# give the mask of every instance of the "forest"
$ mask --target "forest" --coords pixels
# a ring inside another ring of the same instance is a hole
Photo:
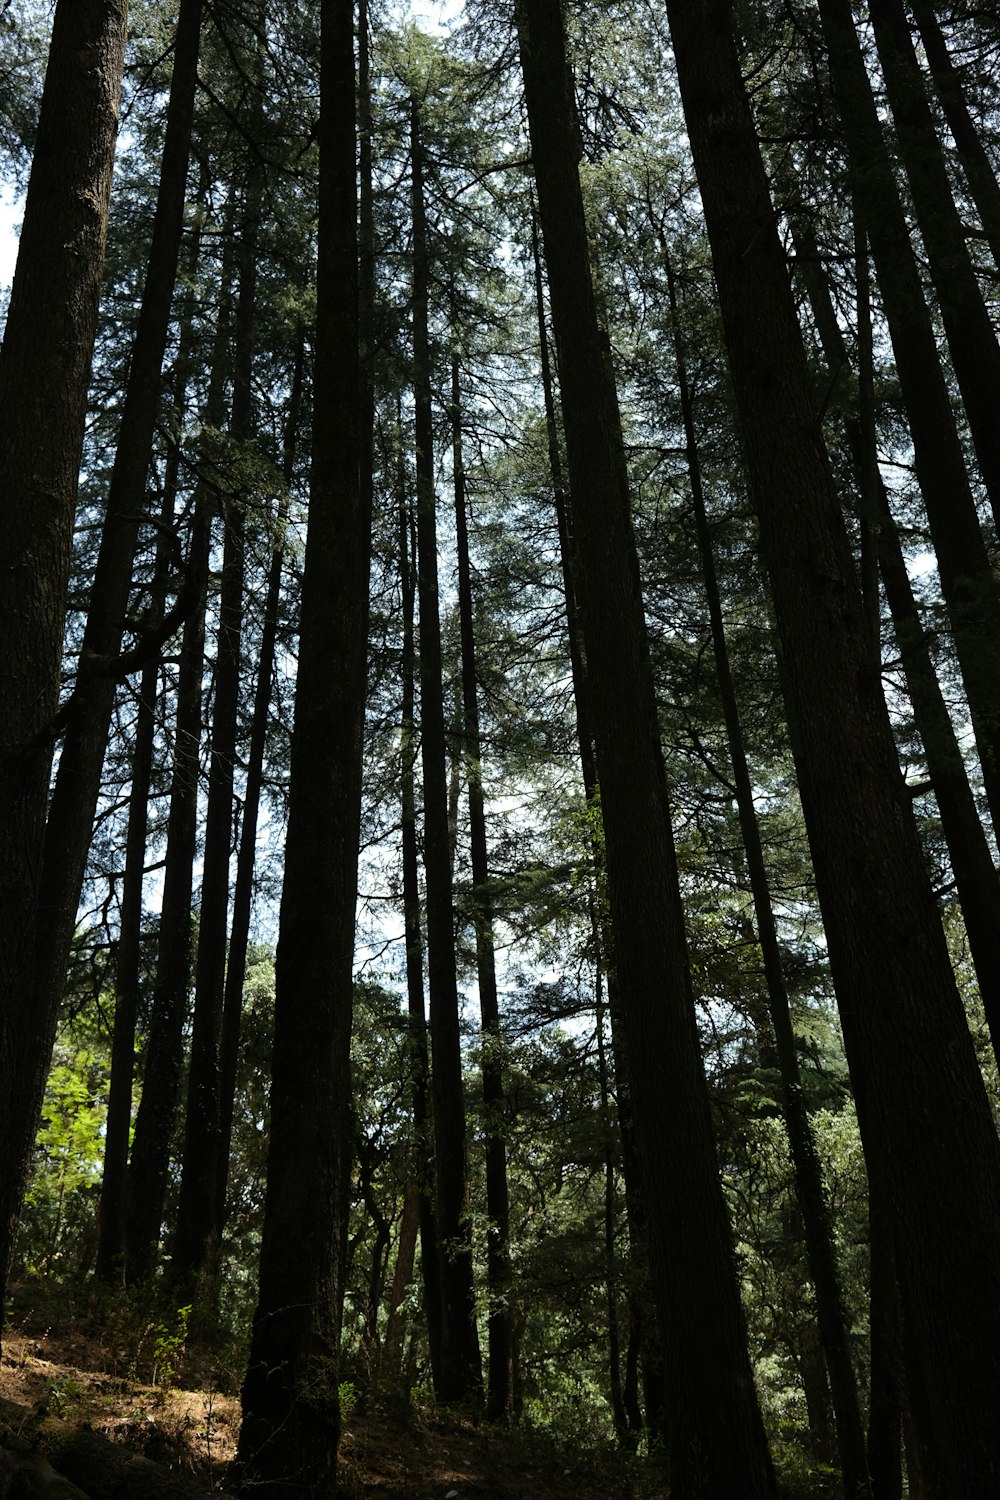
[[[337,1454],[354,1410],[449,1412],[503,1450],[531,1433],[629,1462],[634,1495],[716,1500],[1000,1500],[1000,572],[1000,114],[1000,13],[972,0],[485,0],[420,12],[364,0],[0,0],[0,190],[20,223],[16,265],[0,309],[0,1325],[6,1343],[32,1310],[150,1332],[162,1384],[187,1341],[224,1359],[240,1417],[225,1491],[246,1500],[353,1496]]]

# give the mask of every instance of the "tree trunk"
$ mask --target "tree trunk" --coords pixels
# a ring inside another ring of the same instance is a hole
[[[414,640],[415,580],[411,557],[415,558],[416,544],[414,526],[405,500],[405,474],[399,473],[399,555],[403,613],[401,735],[401,834],[408,1021],[408,1054],[414,1124],[414,1175],[418,1190],[422,1280],[432,1378],[435,1390],[440,1388],[442,1331],[441,1281],[433,1184],[434,1167],[429,1095],[429,1061],[424,986],[416,811],[416,742],[414,720],[414,701],[416,665]]]
[[[125,1266],[129,1140],[131,1132],[136,1031],[140,994],[140,968],[147,829],[156,730],[155,711],[162,663],[155,658],[143,668],[137,708],[118,940],[115,957],[115,1001],[108,1108],[106,1124],[95,1275],[108,1284],[123,1280]],[[168,453],[156,569],[151,589],[153,621],[162,617],[167,579],[169,537],[173,532],[180,450],[173,443]]]
[[[911,10],[916,21],[939,101],[955,144],[996,268],[1000,272],[1000,185],[965,100],[961,79],[952,61],[931,0],[911,0]]]
[[[890,503],[875,464],[874,480],[878,521],[877,558],[916,725],[923,744],[928,773],[937,802],[980,993],[995,1055],[1000,1063],[1000,949],[995,938],[1000,929],[1000,883],[967,774],[961,749],[937,676],[928,641],[909,577]],[[804,283],[830,372],[849,367],[848,353],[813,237],[800,227],[793,226]],[[859,416],[844,413],[845,432],[859,478],[872,466],[873,420],[867,423],[871,436],[865,434],[862,421],[868,403],[861,392]]]
[[[87,391],[101,284],[127,25],[127,0],[61,0],[56,7],[19,251],[0,357],[0,520],[4,557],[0,593],[0,888],[3,929],[0,953],[0,1138],[4,1143],[0,1188],[0,1313],[54,1039],[61,990],[37,1004],[34,987],[37,961],[53,939],[39,909],[43,844],[53,740],[50,728],[58,707],[72,530],[83,441]]]
[[[364,714],[371,521],[360,482],[356,141],[353,6],[346,0],[322,0],[319,239],[311,501],[304,571],[295,718],[291,752],[289,817],[277,957],[271,1124],[258,1302],[243,1396],[243,1421],[237,1454],[241,1494],[254,1500],[300,1500],[334,1493],[339,1432],[339,1340],[343,1300],[342,1259],[348,1204],[351,1028]]]
[[[629,1082],[646,1192],[653,1288],[663,1326],[672,1486],[685,1497],[771,1497],[774,1481],[751,1373],[728,1220],[720,1186],[695,1018],[634,539],[616,391],[598,323],[577,165],[579,150],[558,0],[522,0],[517,16],[533,160],[548,271],[581,576],[589,687],[606,840],[608,888],[627,1041]]]
[[[126,1280],[133,1285],[148,1280],[154,1271],[160,1239],[173,1133],[183,1062],[183,1030],[187,1012],[191,975],[193,866],[196,855],[205,604],[209,559],[209,532],[207,516],[196,517],[188,561],[189,571],[199,578],[201,602],[185,623],[178,676],[173,768],[159,931],[157,967],[143,1070],[143,1082],[129,1165],[126,1218]]]
[[[664,245],[669,297],[676,352],[678,384],[699,549],[706,592],[720,696],[727,731],[737,806],[767,988],[769,1014],[781,1081],[783,1113],[794,1172],[795,1194],[804,1229],[808,1264],[815,1295],[818,1326],[829,1377],[846,1500],[870,1495],[865,1450],[865,1441],[834,1244],[819,1158],[805,1101],[777,931],[729,655],[698,452],[693,406],[678,315],[675,279]]]
[[[940,576],[972,718],[988,801],[995,826],[1000,826],[1000,721],[995,710],[1000,697],[1000,587],[993,576],[964,462],[910,238],[848,1],[819,0],[819,10],[829,51],[831,72],[850,162],[851,186],[869,237],[914,448],[917,477],[925,503]]]
[[[424,846],[435,1170],[435,1197],[441,1282],[441,1339],[439,1399],[448,1403],[476,1399],[482,1381],[475,1315],[471,1234],[467,1196],[466,1129],[455,949],[437,569],[437,552],[428,324],[428,262],[423,181],[423,156],[418,105],[411,101],[411,143],[413,235],[413,324],[418,556],[420,719],[424,806]]]
[[[468,794],[473,910],[482,1033],[482,1063],[487,1221],[488,1347],[487,1419],[509,1423],[513,1404],[513,1324],[510,1231],[503,1069],[503,1040],[500,1019],[493,934],[493,905],[489,887],[489,870],[477,680],[475,632],[467,517],[467,501],[462,442],[462,411],[458,356],[453,354],[451,375],[453,455],[464,727],[464,751]]]
[[[239,717],[245,549],[244,497],[230,490],[222,499],[224,538],[214,683],[214,697],[193,1025],[181,1183],[171,1267],[171,1282],[185,1293],[193,1293],[197,1278],[217,1274],[221,1227],[217,1212],[221,1141],[221,1096],[220,1053],[225,994],[235,771]],[[239,288],[236,307],[233,388],[230,433],[235,442],[244,442],[252,435],[252,372],[257,248],[260,208],[260,182],[254,170],[245,191],[239,235]]]
[[[784,688],[802,800],[866,1152],[884,1168],[896,1233],[897,1265],[914,1362],[927,1386],[931,1441],[956,1497],[989,1495],[1000,1481],[1000,1439],[993,1416],[1000,1400],[1000,1370],[994,1356],[1000,1337],[1000,1151],[902,779],[868,636],[837,493],[820,443],[800,331],[758,143],[723,0],[695,8],[669,0],[669,17],[684,107],[710,239],[729,356],[782,651]]]
[[[220,1241],[224,1229],[243,999],[252,907],[257,832],[277,639],[278,609],[285,548],[280,540],[273,550],[268,573],[248,754],[224,995],[219,1057],[220,1116],[215,1209],[216,1233]],[[304,333],[298,333],[284,434],[283,476],[287,486],[292,482],[296,438],[301,408],[304,370]],[[277,534],[282,537],[287,514],[287,501],[283,498],[278,507]]]
[[[867,0],[902,159],[958,383],[982,477],[998,526],[1000,522],[1000,346],[969,255],[964,228],[956,205],[913,44],[908,21],[901,0]]]

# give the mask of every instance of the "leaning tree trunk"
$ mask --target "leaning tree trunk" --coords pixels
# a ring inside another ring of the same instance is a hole
[[[476,1322],[466,1156],[466,1128],[456,964],[439,610],[428,316],[429,269],[424,200],[423,159],[418,102],[411,101],[413,252],[413,325],[418,557],[420,719],[424,808],[424,847],[436,1210],[441,1288],[441,1338],[439,1399],[447,1403],[475,1399],[482,1381]]]
[[[341,1249],[346,1240],[350,1097],[350,1046],[364,716],[371,519],[360,484],[357,197],[353,7],[348,0],[322,0],[319,236],[311,500],[304,570],[295,717],[291,751],[289,814],[277,957],[270,1138],[258,1301],[243,1395],[243,1420],[238,1451],[240,1493],[255,1500],[301,1500],[334,1492],[339,1431],[339,1343],[342,1306]]]
[[[953,62],[935,13],[933,0],[911,0],[911,9],[918,26],[922,43],[938,97],[950,131],[997,270],[1000,273],[1000,184],[966,102],[960,76]]]
[[[61,0],[56,8],[18,258],[0,357],[0,517],[4,559],[0,591],[0,885],[3,930],[0,953],[0,1138],[4,1142],[0,1186],[0,1313],[54,1039],[61,988],[38,1004],[35,995],[36,963],[53,938],[39,912],[41,866],[53,739],[49,729],[58,708],[67,587],[88,385],[101,284],[128,10],[126,0]]]
[[[850,164],[851,187],[870,243],[912,439],[917,477],[924,502],[976,738],[986,791],[995,827],[1000,825],[1000,672],[1000,593],[983,537],[909,233],[848,0],[819,0],[819,10],[829,53],[830,68]]]
[[[589,690],[606,839],[608,890],[627,1039],[628,1077],[646,1193],[653,1289],[663,1327],[667,1377],[668,1437],[672,1484],[679,1496],[772,1497],[774,1480],[751,1372],[728,1218],[720,1184],[695,1017],[642,600],[616,391],[597,316],[578,167],[579,150],[558,0],[522,0],[517,15],[532,152],[548,272],[581,578]]]
[[[901,0],[867,0],[900,150],[955,373],[984,485],[1000,526],[1000,345],[969,254],[965,229],[953,196],[945,161],[926,94],[923,77],[914,51],[909,22]]]
[[[993,1493],[1000,1481],[1000,1436],[994,1418],[1000,1399],[1000,1285],[1000,1150],[922,855],[871,650],[839,499],[817,431],[801,333],[725,0],[695,7],[667,0],[685,115],[710,239],[729,358],[782,651],[783,683],[803,807],[866,1151],[884,1174],[896,1231],[897,1263],[912,1364],[927,1388],[927,1439],[955,1498]]]
[[[874,461],[874,421],[862,421],[867,400],[859,390],[860,412],[844,414],[844,428],[858,476],[874,468],[875,504],[877,519],[877,562],[893,624],[901,664],[940,817],[994,1053],[1000,1064],[1000,947],[995,938],[1000,929],[1000,881],[980,818],[951,716],[939,683],[927,636],[910,580],[889,498]],[[849,357],[827,281],[818,260],[815,243],[806,231],[793,227],[797,245],[801,247],[800,267],[825,358],[831,371],[849,368]]]

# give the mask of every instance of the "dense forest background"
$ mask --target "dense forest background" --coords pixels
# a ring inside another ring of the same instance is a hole
[[[676,1500],[784,1495],[985,1500],[1000,1493],[1000,1153],[995,1126],[1000,1038],[1000,583],[1000,355],[999,18],[967,0],[670,0],[473,0],[442,29],[347,0],[8,0],[0,6],[0,183],[26,210],[0,362],[0,984],[1,1260],[15,1306],[61,1287],[108,1319],[143,1315],[225,1349],[243,1384],[241,1495],[333,1494],[341,1402],[378,1391],[628,1449],[667,1474]]]

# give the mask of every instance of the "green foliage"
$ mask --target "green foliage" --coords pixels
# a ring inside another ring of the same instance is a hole
[[[93,1234],[103,1155],[103,1129],[106,1117],[106,1065],[91,1048],[82,1047],[55,1064],[49,1078],[36,1145],[35,1170],[27,1193],[19,1246],[24,1268],[30,1273],[43,1273],[49,1276],[78,1271],[80,1253],[87,1238]]]

